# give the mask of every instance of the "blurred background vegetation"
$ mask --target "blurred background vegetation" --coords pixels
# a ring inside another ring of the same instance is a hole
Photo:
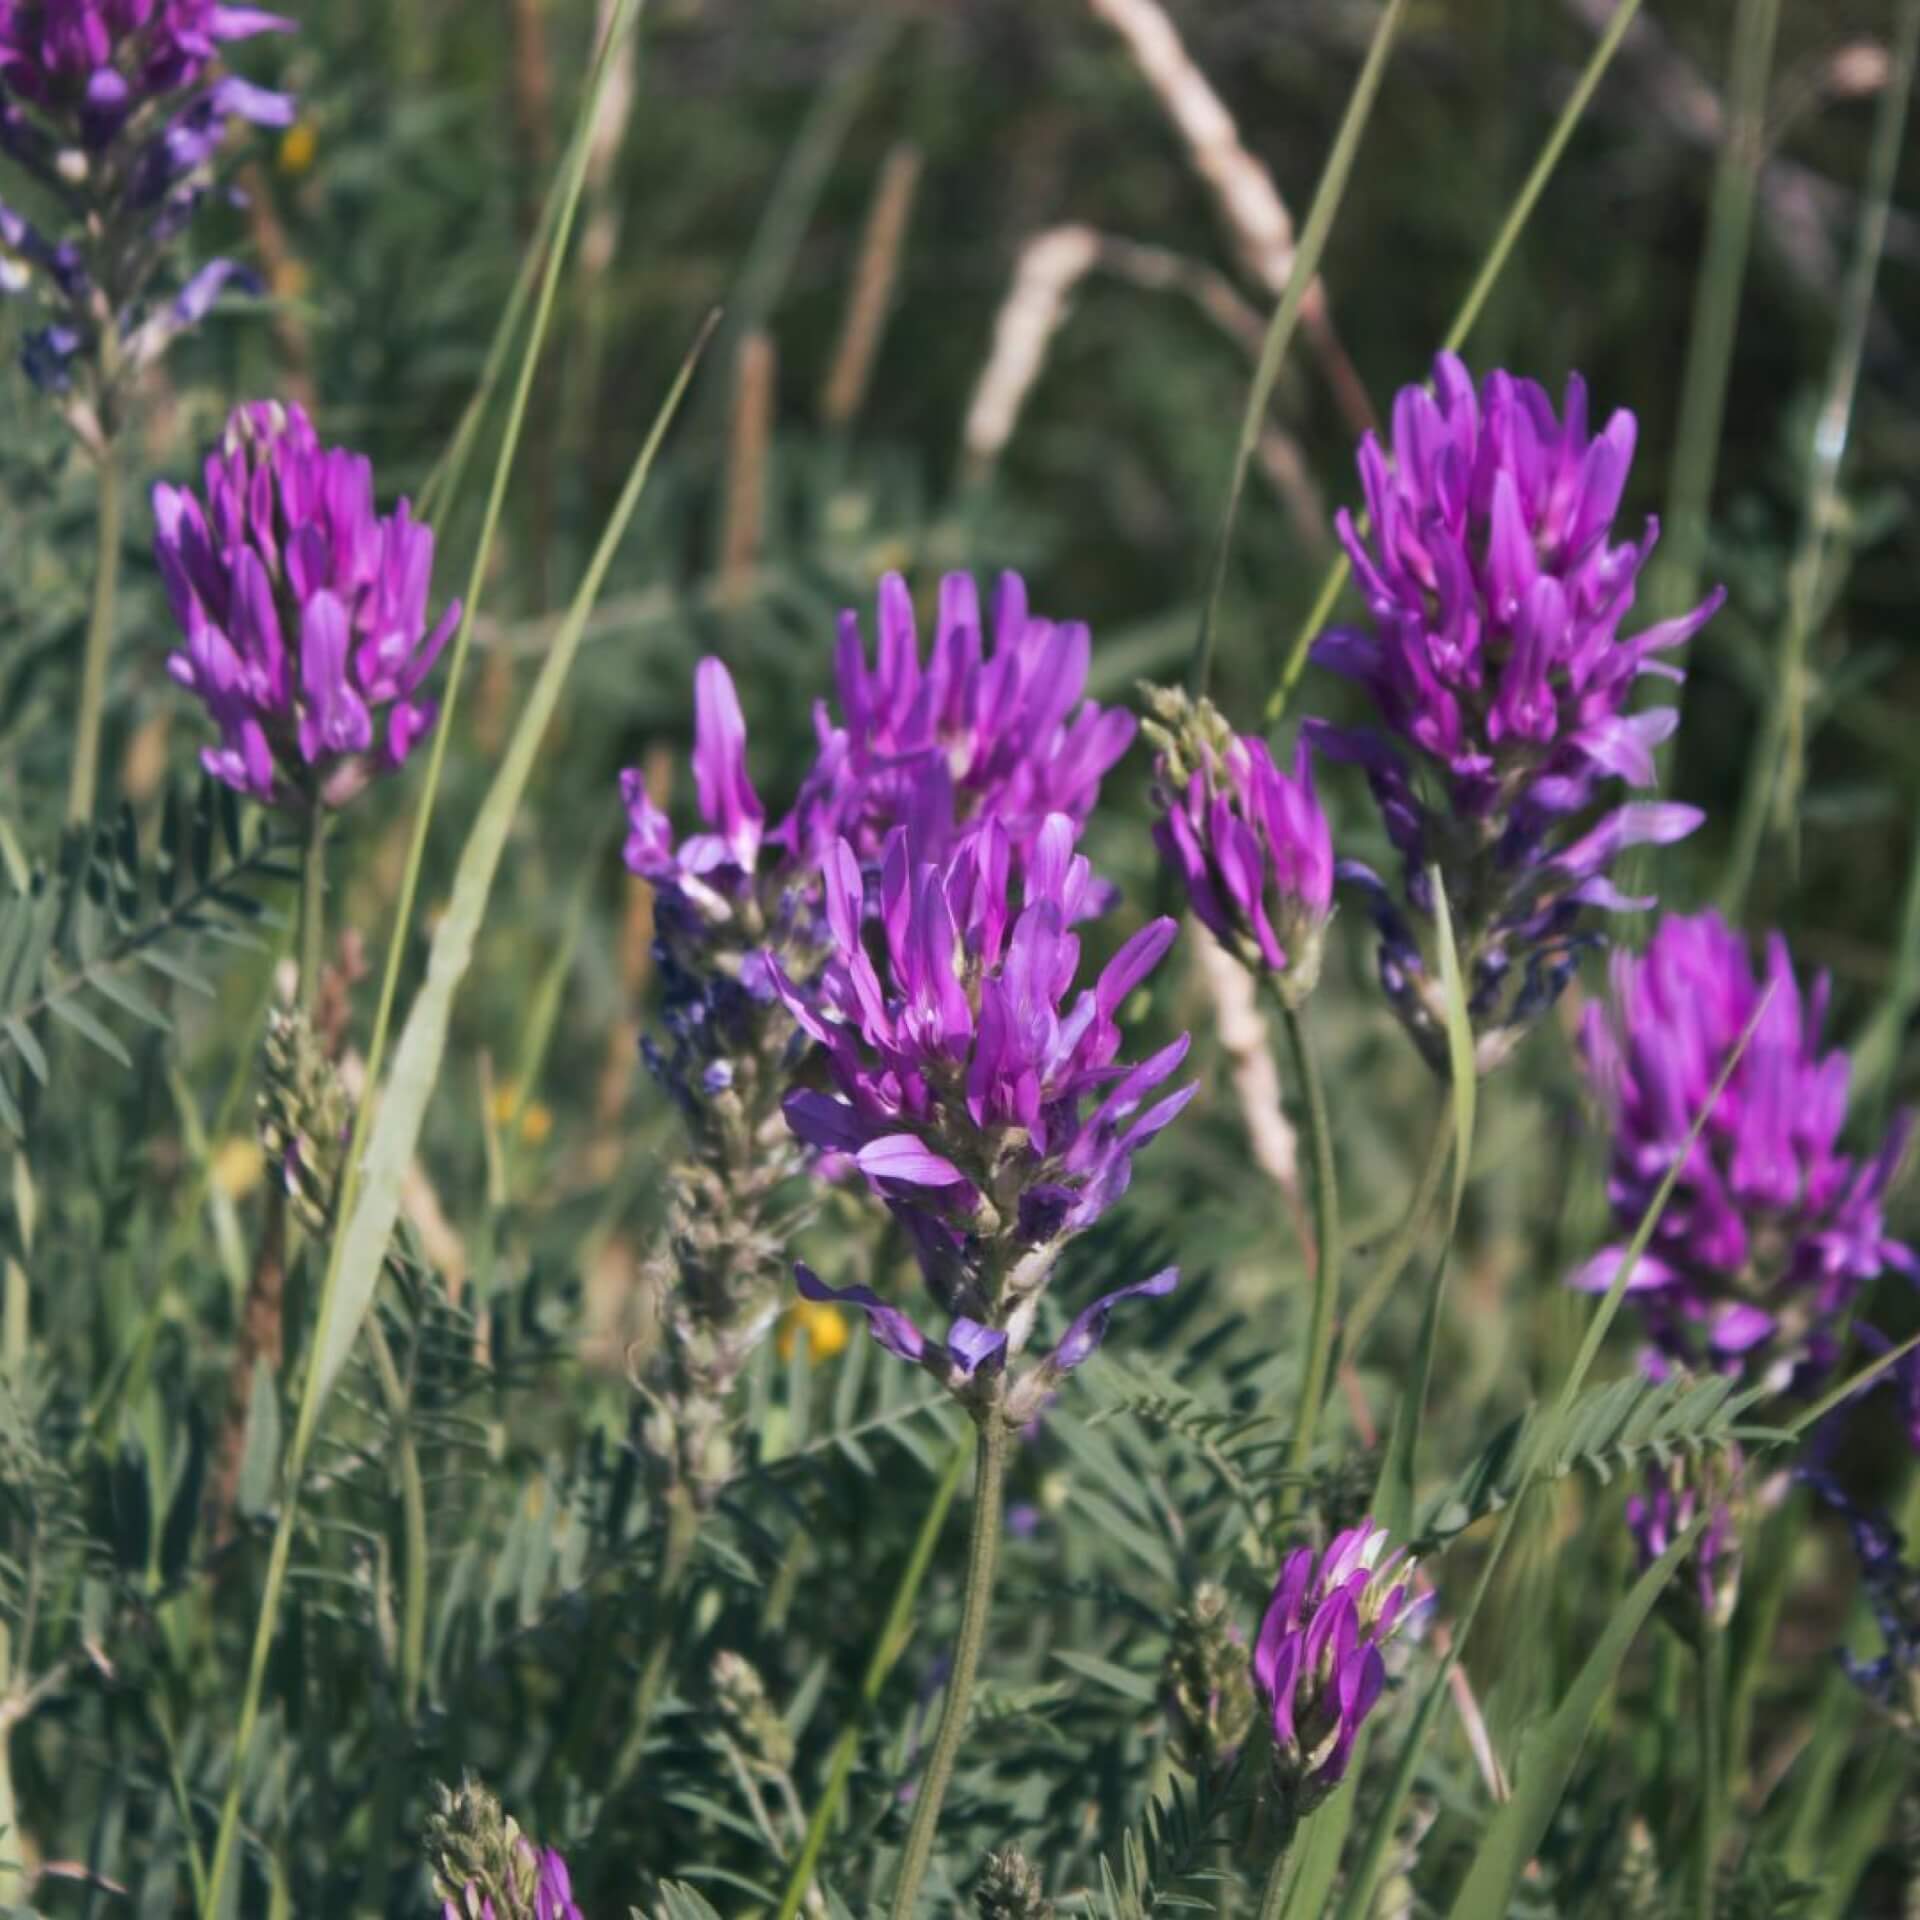
[[[619,867],[618,769],[640,763],[675,794],[694,658],[718,652],[742,684],[760,788],[778,812],[807,758],[839,607],[867,606],[879,571],[1020,568],[1041,611],[1092,621],[1099,698],[1184,671],[1270,290],[1104,8],[1071,0],[654,0],[597,129],[585,212],[503,531],[428,867],[427,921],[531,671],[689,339],[716,305],[723,324],[608,589],[516,835],[407,1210],[422,1256],[497,1313],[495,1357],[576,1355],[581,1390],[525,1409],[511,1451],[530,1470],[627,1431],[624,1380],[672,1120],[634,1060],[648,977],[646,898]],[[298,126],[251,153],[205,247],[255,260],[270,286],[264,311],[236,302],[171,357],[138,441],[142,480],[183,473],[238,396],[310,396],[327,434],[371,451],[385,492],[417,490],[456,429],[537,226],[597,30],[593,0],[337,0],[303,9],[299,38],[248,50],[302,98]],[[1418,0],[1396,53],[1324,264],[1325,307],[1286,364],[1227,576],[1215,691],[1238,724],[1253,724],[1322,582],[1361,424],[1422,373],[1612,9],[1597,0]],[[1895,10],[1881,0],[1782,0],[1755,147],[1760,163],[1702,566],[1732,597],[1694,652],[1669,785],[1709,811],[1706,831],[1661,862],[1662,898],[1686,906],[1714,894],[1777,669],[1787,569],[1800,528]],[[1881,1100],[1914,1090],[1914,938],[1903,906],[1920,865],[1920,521],[1920,140],[1901,151],[1815,631],[1793,707],[1807,719],[1808,771],[1790,833],[1768,834],[1747,913],[1791,925],[1801,961],[1833,969],[1841,1037],[1882,1024]],[[1666,510],[1741,0],[1652,0],[1612,65],[1466,348],[1471,365],[1589,382],[1596,416],[1625,405],[1641,422],[1628,514]],[[157,1324],[165,1406],[146,1438],[177,1474],[188,1407],[219,1392],[257,1173],[241,1101],[264,968],[236,956],[214,1009],[180,1008],[180,1049],[47,1114],[46,1160],[92,1170],[9,1234],[41,1270],[96,1278],[44,1298],[36,1331],[88,1379],[130,1324]],[[1598,1158],[1562,1039],[1543,1035],[1487,1103],[1458,1314],[1433,1430],[1450,1467],[1563,1358],[1577,1321],[1557,1282],[1599,1223]],[[22,380],[0,383],[0,816],[13,849],[51,844],[91,559],[90,480]],[[1127,1233],[1168,1245],[1209,1285],[1157,1323],[1180,1349],[1265,1392],[1297,1326],[1291,1282],[1275,1291],[1273,1196],[1245,1177],[1249,1148],[1209,987],[1187,966],[1151,1019],[1201,1027],[1206,1099],[1144,1166]],[[1288,210],[1302,217],[1376,15],[1368,0],[1184,0],[1169,11]],[[1357,912],[1341,920],[1322,1000],[1356,1238],[1392,1221],[1436,1093],[1370,989],[1371,945]],[[108,741],[120,789],[141,810],[201,743],[165,676],[165,611],[136,512]],[[491,1746],[424,1743],[422,1767],[501,1766],[562,1836],[596,1830],[574,1773],[514,1765],[521,1719],[563,1682],[518,1678],[490,1703]],[[356,811],[338,918],[380,952],[414,794],[397,780]],[[1157,893],[1138,752],[1114,779],[1091,852],[1142,912]],[[1574,1647],[1584,1595],[1551,1581],[1557,1535],[1543,1518],[1492,1611],[1550,1602]],[[897,1563],[917,1515],[870,1512],[850,1468],[822,1497],[875,1534],[848,1546],[861,1580]],[[1497,1618],[1471,1663],[1504,1734],[1549,1691],[1551,1674],[1502,1672]],[[1045,350],[1011,410],[982,403],[989,368],[1037,314]],[[116,1730],[109,1715],[71,1727],[96,1765],[160,1765],[150,1726]],[[478,527],[472,482],[444,528],[437,594],[455,591]],[[1343,851],[1380,851],[1362,791],[1328,777]],[[293,1880],[324,1884],[324,1797],[306,1804]],[[685,1864],[659,1825],[597,1872]],[[306,1625],[321,1667],[358,1642],[321,1606]],[[58,1799],[58,1738],[27,1769],[39,1806]],[[218,1775],[217,1726],[199,1725],[182,1764]],[[1336,710],[1347,696],[1310,671],[1295,710]],[[1397,1305],[1374,1360],[1387,1378],[1409,1335]],[[1047,1549],[1025,1548],[1015,1587],[1058,1574]],[[1072,281],[1051,321],[1035,288],[1048,270]],[[1809,1646],[1832,1640],[1837,1599],[1807,1622]]]

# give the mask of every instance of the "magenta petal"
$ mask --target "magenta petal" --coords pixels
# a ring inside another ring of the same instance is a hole
[[[806,1263],[797,1263],[795,1271],[799,1292],[812,1303],[841,1304],[857,1307],[865,1314],[872,1335],[884,1349],[903,1359],[919,1363],[926,1351],[926,1340],[907,1314],[861,1284],[837,1290],[823,1282]]]
[[[1178,1268],[1167,1268],[1146,1279],[1102,1296],[1076,1316],[1055,1348],[1047,1364],[1053,1370],[1064,1373],[1078,1366],[1095,1351],[1104,1339],[1113,1309],[1123,1300],[1133,1297],[1162,1297],[1175,1289],[1179,1279]]]

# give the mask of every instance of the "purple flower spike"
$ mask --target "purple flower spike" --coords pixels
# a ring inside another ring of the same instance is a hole
[[[1909,1116],[1901,1115],[1874,1156],[1859,1162],[1838,1150],[1848,1099],[1849,1062],[1842,1051],[1821,1052],[1820,1032],[1829,990],[1823,976],[1804,997],[1783,938],[1769,937],[1764,976],[1756,976],[1743,939],[1712,913],[1662,919],[1642,957],[1619,951],[1613,958],[1611,1004],[1589,1006],[1580,1032],[1584,1065],[1612,1125],[1609,1197],[1620,1230],[1637,1227],[1749,1024],[1759,1023],[1707,1119],[1628,1287],[1661,1366],[1709,1366],[1779,1387],[1806,1387],[1835,1364],[1847,1311],[1863,1286],[1889,1267],[1914,1275],[1915,1254],[1885,1233],[1884,1200],[1908,1138]],[[1617,1245],[1604,1249],[1571,1277],[1585,1291],[1605,1291],[1625,1254]]]
[[[970,576],[955,573],[942,579],[931,653],[923,665],[912,599],[905,580],[891,573],[879,584],[875,655],[868,659],[856,613],[842,614],[836,671],[848,752],[849,804],[841,828],[864,858],[874,858],[894,824],[918,819],[917,849],[923,858],[945,858],[967,834],[997,820],[1023,860],[1050,816],[1065,815],[1078,827],[1091,813],[1103,777],[1127,750],[1136,727],[1132,715],[1082,700],[1092,649],[1086,625],[1033,617],[1021,578],[1003,573],[994,596],[992,652],[986,650],[978,591]],[[817,724],[824,742],[834,732],[823,711]]]
[[[1254,1682],[1271,1718],[1275,1764],[1282,1790],[1295,1812],[1303,1815],[1323,1800],[1344,1777],[1359,1729],[1386,1685],[1385,1645],[1425,1608],[1425,1600],[1414,1598],[1414,1568],[1402,1550],[1381,1558],[1389,1535],[1369,1520],[1335,1537],[1320,1556],[1301,1546],[1284,1562],[1251,1657]]]
[[[53,245],[4,208],[0,218],[0,289],[32,288],[61,319],[31,332],[23,363],[34,383],[57,393],[72,389],[74,362],[95,362],[108,318],[118,345],[113,366],[94,364],[97,390],[69,410],[76,423],[97,436],[109,387],[159,357],[174,336],[197,323],[236,271],[229,262],[213,262],[171,300],[154,301],[151,283],[215,184],[214,162],[233,122],[283,128],[294,118],[292,98],[214,69],[225,45],[267,33],[293,32],[295,23],[270,12],[200,0],[0,0],[0,148],[71,214],[71,237]]]
[[[1700,823],[1694,809],[1630,806],[1607,811],[1614,781],[1643,789],[1656,783],[1653,750],[1676,726],[1674,709],[1629,710],[1641,676],[1682,677],[1665,657],[1691,639],[1722,603],[1718,590],[1692,612],[1631,635],[1622,634],[1657,527],[1616,545],[1611,535],[1637,436],[1633,416],[1621,410],[1590,435],[1584,382],[1572,376],[1559,414],[1542,387],[1496,370],[1477,389],[1458,358],[1440,355],[1431,388],[1404,388],[1394,403],[1389,450],[1369,434],[1357,462],[1371,525],[1365,536],[1344,510],[1338,528],[1368,608],[1369,624],[1323,634],[1313,657],[1366,690],[1380,727],[1359,733],[1308,723],[1316,746],[1364,768],[1392,844],[1406,865],[1406,898],[1421,917],[1432,913],[1427,867],[1437,864],[1455,912],[1483,1069],[1496,1063],[1561,992],[1584,943],[1583,913],[1631,905],[1606,874],[1623,847],[1672,842]],[[1436,1066],[1445,1067],[1444,1016],[1430,970],[1376,881],[1367,891],[1383,930],[1382,978],[1401,1016]]]
[[[345,805],[379,771],[396,771],[435,720],[436,706],[420,690],[459,618],[457,603],[427,625],[435,536],[413,519],[406,501],[384,519],[375,512],[371,463],[345,450],[322,448],[303,410],[273,402],[238,408],[205,467],[205,496],[163,484],[155,488],[156,556],[185,644],[167,660],[170,674],[204,703],[222,738],[201,755],[209,773],[265,803],[297,810]]]
[[[1304,739],[1298,744],[1291,776],[1281,773],[1265,740],[1234,734],[1210,703],[1174,690],[1150,690],[1156,716],[1148,735],[1160,749],[1156,794],[1161,810],[1152,832],[1163,859],[1180,876],[1194,914],[1250,968],[1271,974],[1290,1005],[1302,1003],[1318,979],[1323,932],[1332,910],[1335,867],[1330,831],[1314,789],[1309,752]]]
[[[794,1021],[820,1048],[831,1090],[795,1089],[783,1104],[790,1129],[817,1152],[849,1156],[908,1231],[935,1297],[957,1322],[948,1357],[965,1357],[959,1325],[994,1331],[1014,1355],[1027,1343],[1039,1295],[1065,1240],[1093,1223],[1126,1190],[1133,1156],[1176,1116],[1195,1089],[1164,1090],[1188,1050],[1185,1036],[1131,1066],[1119,1062],[1118,1010],[1168,951],[1175,923],[1155,921],[1123,944],[1090,987],[1075,989],[1080,943],[1070,927],[1094,882],[1067,815],[1052,814],[1034,837],[1016,913],[1005,836],[991,827],[943,864],[917,859],[906,825],[889,835],[871,885],[850,840],[838,841],[824,862],[822,908],[832,942],[824,969],[805,986],[771,953],[767,972]],[[1046,1386],[1092,1352],[1118,1299],[1171,1288],[1171,1271],[1108,1295],[1079,1317],[1042,1371]],[[869,1312],[877,1337],[900,1351]]]
[[[533,1920],[585,1920],[582,1911],[573,1899],[569,1872],[566,1862],[556,1849],[546,1848],[540,1851],[535,1889]]]
[[[1742,1494],[1743,1461],[1735,1447],[1723,1456],[1675,1457],[1666,1463],[1649,1462],[1641,1490],[1627,1500],[1626,1517],[1642,1572],[1654,1563],[1691,1527],[1704,1509],[1711,1515],[1682,1569],[1687,1584],[1668,1590],[1676,1625],[1693,1635],[1706,1625],[1724,1631],[1737,1605],[1741,1570],[1744,1505]]]
[[[1177,1268],[1166,1268],[1153,1276],[1103,1295],[1076,1316],[1048,1358],[1047,1369],[1056,1376],[1072,1370],[1089,1358],[1104,1341],[1112,1312],[1121,1301],[1135,1297],[1161,1298],[1173,1291],[1180,1277]]]

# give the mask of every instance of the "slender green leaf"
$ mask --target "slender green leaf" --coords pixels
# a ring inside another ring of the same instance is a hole
[[[1618,1667],[1660,1595],[1711,1519],[1703,1513],[1641,1577],[1613,1613],[1594,1648],[1546,1726],[1524,1744],[1514,1772],[1514,1796],[1494,1814],[1450,1911],[1451,1920],[1477,1920],[1507,1912],[1525,1870],[1557,1810],[1593,1720]]]
[[[378,1283],[399,1211],[401,1184],[414,1152],[443,1057],[454,998],[467,970],[512,823],[595,602],[711,329],[710,321],[682,367],[639,455],[568,615],[522,708],[508,747],[459,860],[449,902],[433,938],[426,978],[395,1047],[393,1067],[370,1139],[358,1202],[343,1231],[337,1276],[315,1337],[315,1393],[322,1401],[347,1359]]]

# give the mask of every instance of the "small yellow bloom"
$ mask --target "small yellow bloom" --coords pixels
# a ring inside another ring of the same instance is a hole
[[[290,176],[299,177],[309,171],[316,157],[317,139],[312,122],[303,119],[295,123],[283,136],[278,153],[278,165],[281,172]]]
[[[290,302],[296,302],[305,298],[311,282],[310,272],[304,261],[289,256],[277,263],[272,274],[272,290],[276,298]]]
[[[211,1166],[211,1179],[216,1188],[230,1200],[236,1202],[244,1198],[260,1185],[265,1171],[264,1151],[258,1140],[249,1136],[233,1136],[222,1142],[213,1155]]]
[[[492,1121],[497,1128],[506,1129],[515,1125],[516,1115],[519,1136],[529,1146],[540,1146],[551,1136],[554,1119],[549,1108],[537,1100],[529,1100],[522,1107],[517,1084],[509,1082],[498,1088],[493,1096]]]
[[[791,1360],[799,1334],[805,1333],[808,1343],[809,1357],[816,1362],[834,1357],[844,1350],[850,1337],[846,1316],[831,1304],[800,1300],[794,1302],[782,1316],[777,1335],[777,1349],[782,1360]]]

